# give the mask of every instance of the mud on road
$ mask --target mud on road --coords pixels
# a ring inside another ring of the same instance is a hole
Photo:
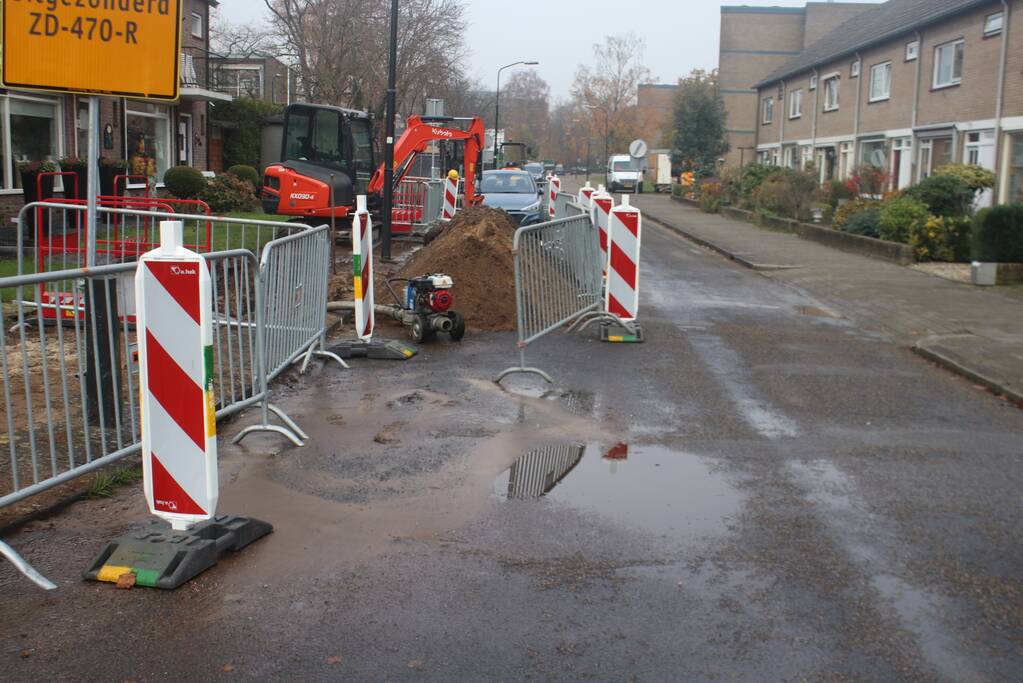
[[[0,659],[10,680],[746,680],[1012,680],[1023,666],[1022,513],[1018,504],[1023,413],[933,367],[810,297],[735,268],[651,226],[646,232],[643,313],[647,344],[623,346],[561,336],[528,349],[528,361],[552,373],[558,385],[547,389],[518,377],[504,390],[489,380],[516,358],[513,333],[470,333],[461,345],[436,341],[407,363],[354,362],[350,372],[326,367],[286,379],[276,399],[312,437],[299,449],[271,436],[252,436],[238,448],[226,445],[254,416],[242,416],[222,429],[220,511],[266,518],[276,531],[174,593],[81,583],[79,574],[107,539],[149,524],[140,492],[124,489],[114,499],[86,501],[6,539],[62,587],[43,594],[0,564]]]

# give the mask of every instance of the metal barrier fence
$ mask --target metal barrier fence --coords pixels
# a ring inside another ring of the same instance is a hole
[[[586,212],[584,208],[576,203],[576,196],[563,192],[559,192],[555,199],[555,215],[558,219],[571,216],[584,215]]]
[[[392,216],[392,230],[399,234],[415,232],[419,228],[425,227],[439,218],[441,214],[443,198],[443,181],[427,178],[405,177],[398,183],[394,193]]]
[[[322,226],[276,240],[267,245],[260,260],[257,293],[257,307],[261,320],[257,328],[257,351],[262,401],[261,423],[246,428],[235,437],[235,444],[254,432],[265,431],[279,433],[300,447],[308,436],[282,411],[270,402],[269,383],[297,361],[302,360],[301,370],[304,374],[311,357],[317,356],[333,360],[347,369],[345,362],[338,356],[326,350],[326,316],[331,247],[331,238],[328,226]],[[269,418],[271,411],[285,423],[286,427],[271,424]]]
[[[597,233],[588,216],[576,215],[518,229],[513,239],[520,365],[503,371],[497,378],[497,382],[514,373],[529,373],[538,375],[552,383],[550,376],[541,369],[526,367],[525,356],[526,347],[561,327],[601,308],[603,275],[600,265],[600,248]]]
[[[8,450],[8,457],[0,457],[0,509],[139,452],[141,427],[138,402],[137,331],[134,324],[134,277],[136,261],[14,275],[0,279],[0,373],[4,411],[0,419],[0,453]],[[202,217],[227,234],[221,239],[249,244],[253,249],[234,249],[205,253],[211,276],[213,312],[213,346],[216,413],[218,420],[260,403],[261,424],[243,433],[265,430],[281,433],[300,446],[302,430],[270,401],[270,382],[300,358],[304,369],[313,355],[342,360],[324,350],[330,247],[329,226],[320,228]],[[140,225],[147,220],[196,220],[187,215],[111,210],[126,222]],[[0,546],[0,552],[34,581],[35,577],[8,546]],[[269,228],[281,228],[290,234],[263,242]],[[84,259],[84,250],[66,248],[68,260]],[[288,428],[269,426],[269,412],[277,414]],[[141,247],[119,251],[118,258],[141,255]],[[71,217],[80,207],[62,206]]]
[[[0,336],[0,366],[5,417],[0,438],[10,457],[0,461],[0,509],[116,461],[139,450],[140,428],[138,405],[137,331],[127,316],[117,316],[125,290],[119,286],[122,276],[133,277],[137,264],[131,263],[0,278],[0,308],[3,312],[4,331]],[[258,378],[255,259],[246,249],[207,254],[213,289],[214,317],[214,361],[219,419],[261,400],[263,388]],[[52,295],[70,288],[81,292],[75,300],[48,307],[59,315],[55,321],[30,299],[48,292]]]

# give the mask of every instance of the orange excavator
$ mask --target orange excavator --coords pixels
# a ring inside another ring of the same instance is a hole
[[[384,166],[376,166],[372,117],[369,113],[336,107],[303,103],[291,105],[285,111],[281,158],[285,161],[266,167],[260,200],[266,213],[293,216],[299,220],[336,217],[345,220],[355,209],[355,197],[360,194],[368,194],[371,211],[378,214],[384,186]],[[464,147],[464,205],[478,205],[483,199],[476,191],[477,179],[481,172],[481,158],[484,141],[484,124],[479,117],[466,118],[410,116],[406,129],[394,147],[394,187],[404,179],[418,157],[434,143],[462,143]]]

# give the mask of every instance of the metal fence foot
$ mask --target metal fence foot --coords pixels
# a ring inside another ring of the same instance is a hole
[[[58,586],[46,578],[28,563],[5,542],[0,541],[0,554],[9,561],[24,575],[38,586],[46,590],[55,590]]]
[[[255,425],[248,427],[243,430],[232,440],[232,444],[237,444],[250,434],[260,432],[270,432],[277,433],[289,439],[295,446],[300,447],[305,444],[295,433],[290,430],[280,426],[266,424],[268,425]]]
[[[499,384],[507,377],[513,374],[533,374],[539,376],[551,384],[554,383],[552,378],[545,372],[537,368],[527,367],[513,367],[505,370],[498,375],[494,381]]]
[[[308,434],[301,429],[295,421],[276,405],[271,403],[267,403],[267,409],[275,414],[282,422],[302,439],[304,440],[309,438]]]
[[[338,355],[323,348],[318,348],[313,344],[303,356],[302,366],[299,373],[304,375],[312,358],[314,357],[324,358],[328,360],[333,360],[340,364],[343,369],[349,369],[349,367],[343,359]]]

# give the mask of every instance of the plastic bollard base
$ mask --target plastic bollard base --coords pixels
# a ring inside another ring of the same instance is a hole
[[[401,361],[410,359],[418,353],[418,349],[414,347],[395,340],[388,341],[380,340],[363,341],[357,340],[352,341],[346,340],[338,343],[327,350],[346,360],[354,358],[366,358],[372,360],[394,360]]]
[[[225,552],[236,552],[273,531],[272,525],[252,518],[222,515],[197,524],[185,532],[170,531],[161,523],[147,530],[121,538],[108,544],[84,574],[86,580],[115,583],[126,574],[134,575],[134,585],[169,590],[176,589],[215,565]]]
[[[601,341],[611,343],[645,343],[645,338],[642,326],[635,322],[630,323],[634,329],[630,330],[616,323],[610,322],[603,322],[600,327],[600,337]]]

